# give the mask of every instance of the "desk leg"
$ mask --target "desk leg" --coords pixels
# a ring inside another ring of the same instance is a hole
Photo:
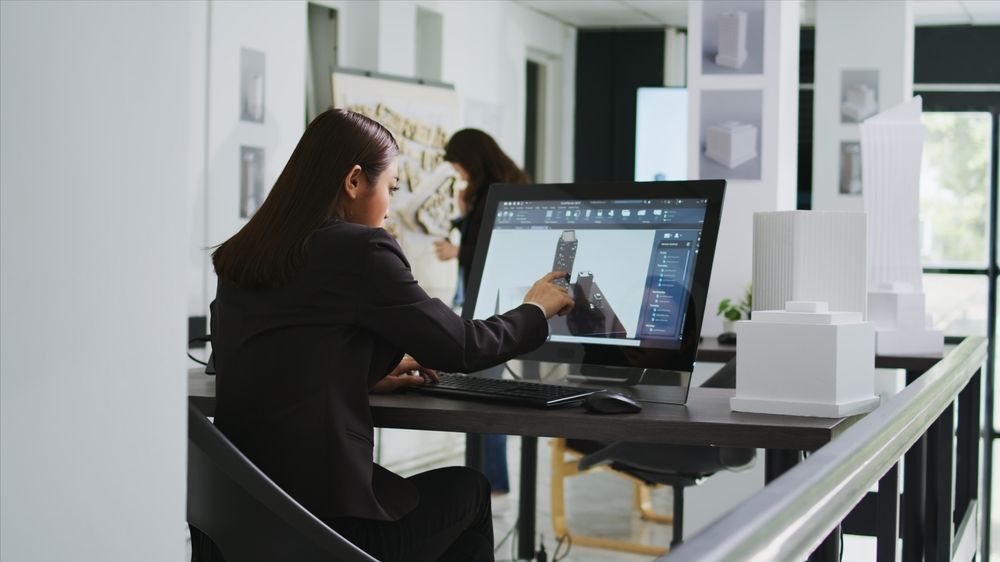
[[[800,451],[793,450],[773,449],[769,449],[765,451],[765,484],[768,484],[785,472],[793,467],[801,461],[802,455]]]
[[[521,447],[518,519],[518,558],[522,560],[533,560],[536,529],[535,513],[536,509],[537,452],[537,437],[521,436]]]
[[[465,466],[472,468],[480,472],[484,472],[485,462],[485,440],[481,434],[473,433],[466,433],[465,461]]]

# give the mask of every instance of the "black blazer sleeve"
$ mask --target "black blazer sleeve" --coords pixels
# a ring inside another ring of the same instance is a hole
[[[427,295],[412,276],[408,262],[394,239],[384,230],[376,229],[371,236],[362,278],[366,282],[357,312],[358,324],[377,334],[411,355],[425,367],[449,371],[472,372],[496,365],[539,347],[547,339],[548,327],[544,313],[536,306],[527,304],[485,320],[464,320],[441,301]]]

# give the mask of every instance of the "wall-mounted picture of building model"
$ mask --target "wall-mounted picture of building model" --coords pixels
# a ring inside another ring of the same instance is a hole
[[[879,109],[879,91],[878,87],[879,75],[879,70],[843,70],[841,74],[841,123],[858,123],[877,113]]]
[[[847,195],[862,195],[862,172],[861,149],[860,143],[855,141],[840,142],[839,189],[839,193]]]
[[[763,74],[764,2],[761,0],[742,0],[740,1],[716,1],[703,3],[702,54],[702,74]]]
[[[758,90],[735,90],[731,91],[703,91],[701,100],[700,121],[700,140],[699,177],[703,179],[728,179],[759,180],[761,176],[760,152],[761,148],[761,130],[762,92]]]
[[[240,120],[245,121],[263,123],[265,111],[265,52],[244,48],[240,52]]]
[[[264,158],[265,152],[263,147],[240,146],[240,218],[247,218],[251,217],[262,203],[265,197]]]

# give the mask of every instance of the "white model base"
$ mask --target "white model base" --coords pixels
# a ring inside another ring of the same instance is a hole
[[[740,69],[746,61],[748,57],[748,53],[744,50],[735,56],[727,55],[720,53],[716,55],[715,60],[716,64],[735,69]]]
[[[868,295],[869,320],[874,324],[876,332],[876,353],[880,355],[925,355],[942,356],[944,347],[944,336],[942,331],[933,329],[932,322],[925,312],[925,293],[911,291],[908,286],[901,285],[884,290],[870,291]]]
[[[884,356],[906,356],[923,355],[939,357],[944,355],[944,336],[942,331],[938,330],[876,330],[876,354]]]
[[[840,418],[870,412],[880,405],[880,396],[872,396],[872,397],[839,403],[798,402],[734,397],[729,400],[732,411],[785,415],[793,415],[809,417]]]
[[[732,409],[738,411],[820,417],[838,417],[869,411],[880,404],[874,388],[875,335],[873,324],[862,321],[860,312],[828,312],[826,302],[788,302],[783,311],[754,311],[753,320],[737,322],[737,357],[736,392],[730,403]]]

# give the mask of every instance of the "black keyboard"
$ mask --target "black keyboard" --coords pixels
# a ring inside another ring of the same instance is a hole
[[[507,379],[492,379],[453,373],[438,373],[441,381],[408,388],[416,391],[457,397],[496,400],[540,407],[563,405],[581,401],[591,394],[602,389],[587,389]]]

